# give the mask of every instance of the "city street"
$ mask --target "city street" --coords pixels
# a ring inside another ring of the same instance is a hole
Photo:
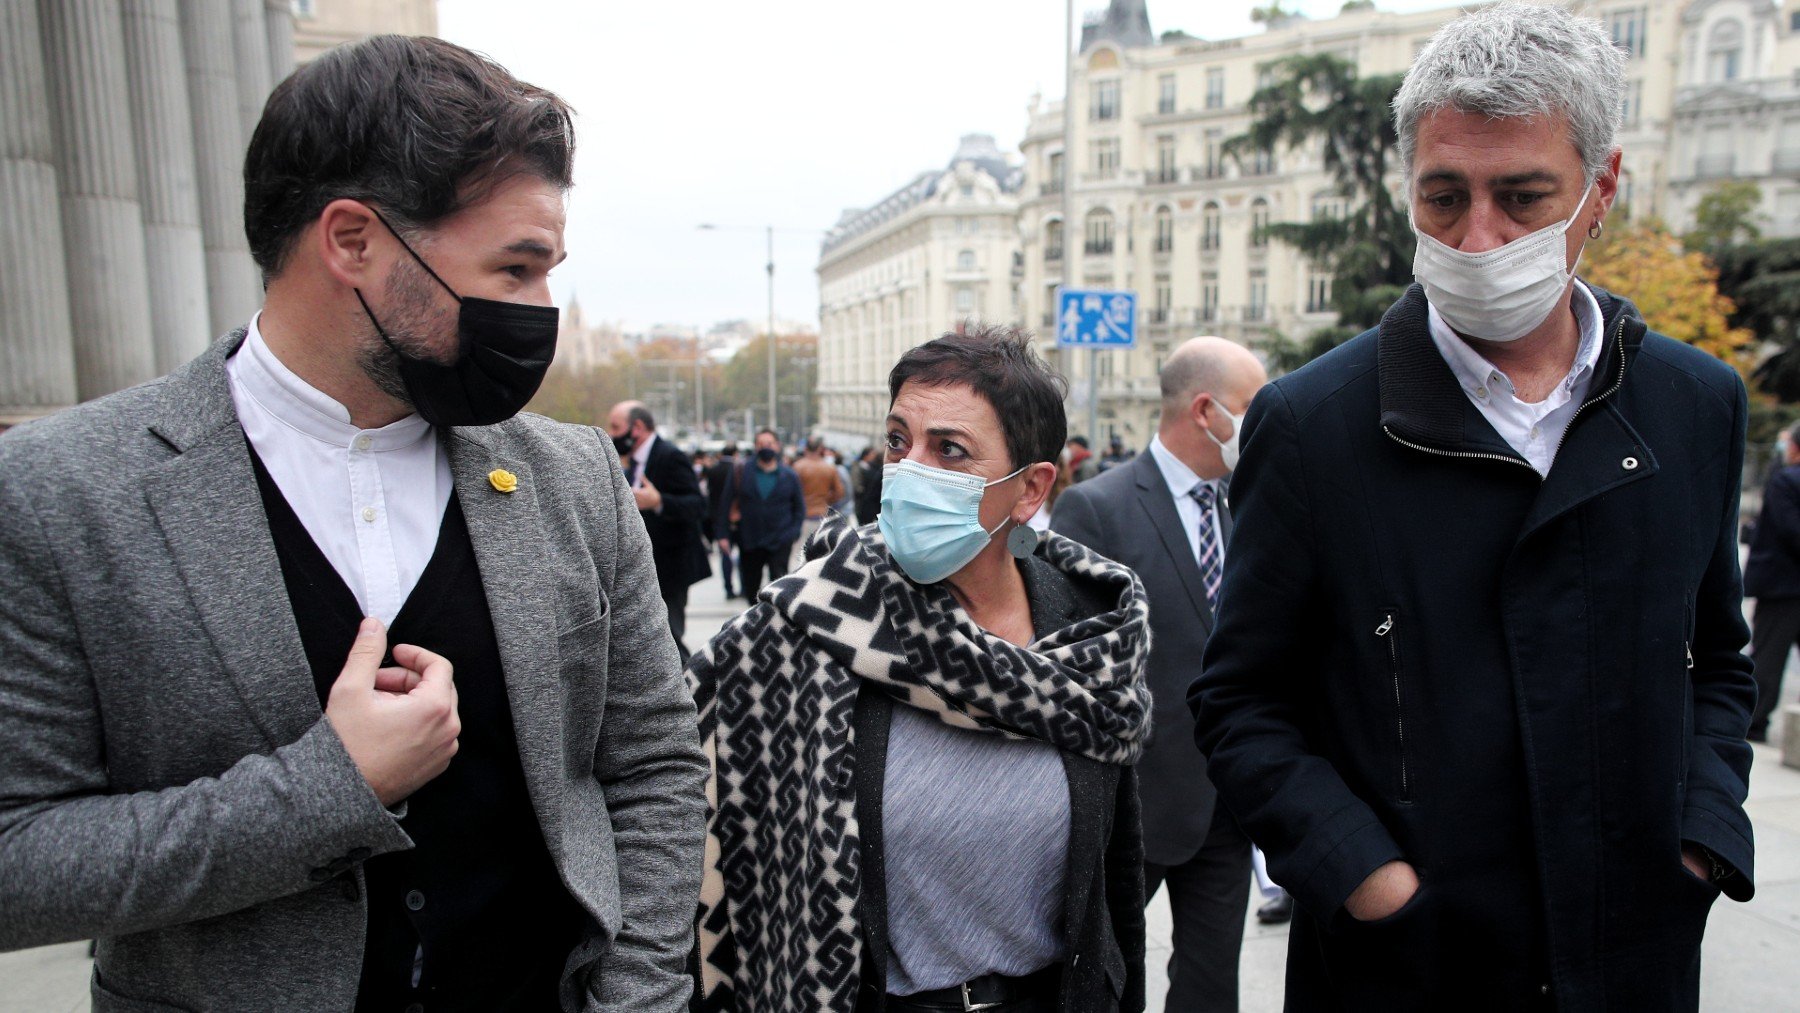
[[[1703,956],[1703,1010],[1736,1013],[1791,1010],[1800,988],[1800,844],[1800,771],[1782,767],[1775,748],[1757,745],[1748,809],[1757,834],[1758,894],[1747,906],[1722,900],[1713,908]],[[72,943],[0,955],[0,1013],[69,1013],[87,1008],[89,964],[86,943]],[[1259,901],[1253,889],[1242,956],[1242,1006],[1245,1013],[1273,1013],[1281,1008],[1286,927],[1257,925],[1252,912]],[[689,613],[689,646],[697,649],[742,607],[742,602],[725,602],[717,579],[694,586]],[[1165,968],[1170,946],[1170,917],[1165,899],[1159,895],[1148,908],[1148,1010],[1159,1011],[1166,988]],[[1800,674],[1790,671],[1786,689],[1790,702],[1800,686]]]

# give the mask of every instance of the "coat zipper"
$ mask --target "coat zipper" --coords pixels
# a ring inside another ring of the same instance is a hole
[[[1425,446],[1405,439],[1395,434],[1389,426],[1383,426],[1383,432],[1399,444],[1421,452],[1445,457],[1499,461],[1524,467],[1536,474],[1536,469],[1520,458],[1498,454],[1452,451]],[[1614,383],[1609,389],[1582,403],[1572,415],[1559,440],[1558,454],[1575,422],[1587,408],[1609,397],[1620,389],[1624,380],[1625,368],[1623,333],[1626,318],[1621,316],[1616,335],[1620,358],[1619,371]]]
[[[1410,803],[1410,780],[1404,726],[1403,696],[1396,641],[1391,635],[1395,625],[1394,614],[1390,612],[1384,615],[1384,620],[1375,630],[1376,636],[1387,640],[1396,710],[1396,723],[1399,748],[1399,760],[1401,788],[1400,801]]]

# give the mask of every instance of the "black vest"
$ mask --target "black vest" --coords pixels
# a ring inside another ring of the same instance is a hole
[[[402,827],[416,847],[375,857],[363,865],[369,894],[367,938],[356,1009],[360,1011],[449,1010],[556,1010],[563,964],[579,940],[585,915],[564,887],[549,855],[527,793],[492,621],[464,517],[454,495],[445,512],[434,553],[388,632],[388,644],[411,643],[443,655],[453,664],[462,726],[458,752],[446,771],[409,797]],[[252,449],[251,455],[290,601],[322,706],[341,670],[362,616],[354,595],[305,529]]]

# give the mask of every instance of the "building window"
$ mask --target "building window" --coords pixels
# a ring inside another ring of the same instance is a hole
[[[1250,245],[1253,250],[1267,248],[1268,242],[1267,228],[1270,223],[1270,205],[1266,199],[1259,197],[1252,201],[1250,211]]]
[[[296,17],[310,20],[316,16],[316,5],[315,0],[293,0],[293,12]]]
[[[1176,76],[1172,74],[1162,74],[1158,80],[1159,91],[1158,106],[1158,112],[1165,115],[1174,113],[1176,109]]]
[[[1201,274],[1201,289],[1200,316],[1201,322],[1210,323],[1216,322],[1218,318],[1219,296],[1218,276],[1216,272],[1208,271]]]
[[[965,249],[960,251],[957,257],[957,269],[960,271],[972,271],[976,269],[976,256],[973,250]]]
[[[1222,129],[1207,129],[1203,136],[1205,163],[1204,174],[1207,179],[1215,179],[1224,177],[1223,134]]]
[[[1258,322],[1265,320],[1267,315],[1267,272],[1262,269],[1254,269],[1249,272],[1249,298],[1245,317],[1247,321]]]
[[[1265,63],[1258,66],[1256,70],[1256,90],[1261,91],[1271,88],[1275,82],[1273,65]]]
[[[1052,219],[1045,225],[1045,251],[1044,255],[1046,260],[1060,260],[1064,254],[1064,237],[1063,222],[1059,219]]]
[[[1084,250],[1088,255],[1110,255],[1114,248],[1114,222],[1111,213],[1103,209],[1097,209],[1088,213],[1086,220],[1086,239]]]
[[[1309,277],[1308,294],[1306,309],[1308,313],[1323,313],[1330,311],[1330,298],[1331,278],[1328,274],[1314,273]]]
[[[1731,82],[1738,79],[1741,69],[1741,59],[1744,31],[1741,22],[1734,19],[1727,19],[1716,23],[1709,36],[1708,43],[1707,79],[1711,83]]]
[[[1048,182],[1043,189],[1044,194],[1061,193],[1065,182],[1065,161],[1063,152],[1058,151],[1050,154],[1047,161],[1047,170]]]
[[[1204,206],[1202,214],[1201,248],[1202,252],[1216,252],[1220,247],[1221,223],[1221,214],[1219,205],[1215,202],[1209,202]]]
[[[1167,206],[1162,206],[1157,208],[1154,219],[1155,229],[1155,239],[1154,252],[1158,254],[1166,254],[1172,251],[1174,228],[1172,210]]]
[[[1647,17],[1647,9],[1639,7],[1612,11],[1604,17],[1613,42],[1631,58],[1641,58],[1645,51],[1645,33]]]
[[[1643,84],[1642,79],[1633,79],[1625,82],[1622,98],[1621,117],[1621,126],[1634,129],[1638,124],[1641,111]]]
[[[1091,90],[1090,120],[1104,121],[1117,119],[1119,115],[1120,84],[1117,79],[1093,82]]]
[[[1223,108],[1225,104],[1225,69],[1216,67],[1207,69],[1206,78],[1205,108],[1210,110]]]
[[[1157,166],[1154,181],[1158,183],[1172,183],[1177,181],[1179,173],[1176,164],[1176,138],[1171,135],[1162,135],[1157,137]]]
[[[1311,203],[1311,220],[1316,222],[1341,219],[1346,214],[1345,197],[1333,191],[1325,190],[1314,193]]]
[[[1172,300],[1172,287],[1170,281],[1167,277],[1158,277],[1155,283],[1154,296],[1154,304],[1151,317],[1151,323],[1162,324],[1170,323]]]
[[[960,288],[956,290],[955,301],[956,312],[960,315],[968,315],[974,313],[976,305],[975,294],[973,290],[968,288]]]
[[[1273,175],[1276,170],[1275,156],[1273,150],[1260,148],[1253,151],[1248,175],[1257,176]]]
[[[1104,138],[1095,140],[1090,143],[1095,178],[1104,180],[1116,178],[1119,167],[1120,142],[1118,138]]]

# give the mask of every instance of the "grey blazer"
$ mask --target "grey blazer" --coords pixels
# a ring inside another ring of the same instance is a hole
[[[1201,654],[1215,621],[1204,592],[1203,580],[1173,498],[1153,454],[1145,450],[1128,463],[1065,489],[1054,506],[1051,529],[1137,572],[1151,603],[1152,652],[1146,669],[1153,705],[1152,738],[1137,766],[1142,807],[1146,861],[1160,865],[1179,865],[1194,857],[1206,839],[1217,796],[1194,738],[1195,720],[1186,702],[1188,687],[1199,674]],[[1228,506],[1220,512],[1221,533],[1229,540],[1232,521]]]
[[[92,996],[97,1010],[349,1010],[361,967],[366,914],[360,862],[412,844],[364,782],[321,712],[223,370],[241,330],[174,374],[11,431],[0,439],[0,949],[95,937],[99,942]],[[528,791],[552,859],[591,921],[565,966],[562,994],[566,1010],[683,1011],[692,982],[685,970],[702,864],[705,763],[641,520],[610,443],[594,431],[524,415],[494,427],[451,429],[446,446],[495,625]],[[518,475],[516,492],[502,495],[486,478],[497,467]]]

